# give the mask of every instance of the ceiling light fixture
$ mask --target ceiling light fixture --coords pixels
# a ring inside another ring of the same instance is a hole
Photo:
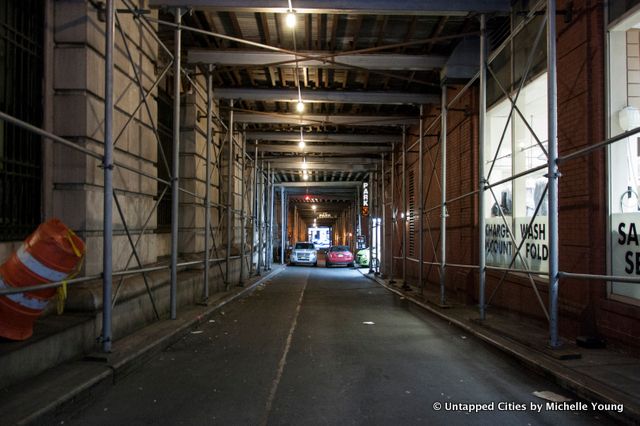
[[[297,19],[296,18],[295,12],[292,10],[290,10],[287,14],[285,20],[286,24],[288,28],[295,28]]]
[[[296,110],[298,113],[302,113],[304,112],[305,106],[302,100],[300,98],[296,106]]]
[[[301,126],[300,131],[300,141],[298,145],[300,149],[304,149],[305,145],[306,145],[304,141],[303,130]]]

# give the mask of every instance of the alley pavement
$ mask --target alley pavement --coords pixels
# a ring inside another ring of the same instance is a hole
[[[141,367],[79,404],[72,404],[47,419],[47,424],[84,425],[210,425],[333,425],[356,424],[379,425],[442,424],[453,425],[484,424],[510,425],[517,424],[613,424],[603,411],[526,368],[519,362],[456,326],[429,313],[404,298],[394,294],[350,268],[289,267],[248,296],[225,306]],[[536,396],[533,392],[546,392],[547,399]]]

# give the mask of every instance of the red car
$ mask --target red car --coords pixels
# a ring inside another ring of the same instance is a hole
[[[335,265],[344,265],[352,267],[354,266],[354,256],[350,251],[348,246],[331,246],[328,250],[326,256],[326,268]]]

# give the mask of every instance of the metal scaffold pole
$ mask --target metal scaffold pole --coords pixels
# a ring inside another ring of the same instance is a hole
[[[233,212],[234,205],[233,201],[234,183],[234,121],[234,101],[232,98],[230,101],[229,121],[228,132],[228,160],[227,169],[228,171],[227,180],[226,227],[227,234],[226,249],[225,281],[227,290],[231,283],[231,255],[232,243],[234,235]]]
[[[386,267],[386,263],[385,259],[386,253],[385,247],[386,237],[385,233],[386,229],[386,216],[385,193],[385,155],[381,153],[381,200],[380,204],[381,208],[381,239],[378,250],[381,254],[380,259],[380,264],[379,269],[382,276],[384,276],[384,271]]]
[[[270,222],[269,245],[269,268],[271,270],[274,258],[273,251],[274,224],[274,216],[275,194],[275,189],[274,185],[275,177],[275,173],[273,169],[271,169],[270,188],[270,202],[269,206],[270,210]]]
[[[486,225],[485,214],[485,199],[484,188],[486,183],[485,170],[485,161],[484,154],[485,148],[486,102],[486,56],[487,52],[486,37],[486,17],[483,13],[480,17],[480,65],[479,88],[479,125],[478,130],[479,134],[478,159],[478,180],[479,184],[478,201],[478,239],[479,271],[479,298],[480,320],[486,319],[485,304],[486,266],[485,229]]]
[[[207,121],[206,138],[205,161],[205,171],[206,175],[205,184],[205,199],[204,203],[205,213],[204,236],[204,280],[202,297],[205,302],[209,297],[209,277],[210,267],[209,263],[210,255],[211,201],[210,197],[211,187],[211,155],[212,133],[213,86],[213,65],[209,65],[207,72]]]
[[[389,283],[394,283],[394,266],[395,262],[394,255],[394,243],[396,228],[396,213],[394,210],[395,198],[395,149],[391,153],[390,180],[390,205],[391,225],[390,240],[389,251],[390,255],[389,257],[390,261],[389,268]]]
[[[106,7],[105,67],[105,130],[103,163],[104,183],[104,192],[103,219],[104,223],[103,240],[103,284],[102,347],[103,352],[111,352],[112,342],[112,307],[111,303],[112,293],[112,254],[113,232],[112,214],[113,206],[112,202],[113,196],[113,106],[113,70],[114,62],[113,57],[114,49],[115,13],[114,0],[107,0]]]
[[[181,23],[182,12],[180,8],[175,8],[175,22],[178,26],[174,31],[174,78],[173,118],[173,132],[172,171],[171,192],[172,196],[171,203],[171,267],[170,304],[170,318],[175,320],[177,316],[177,276],[178,244],[179,210],[179,167],[180,133],[180,97],[181,75],[181,30],[179,26]]]
[[[407,219],[406,215],[407,215],[406,172],[406,127],[403,125],[402,132],[402,206],[403,210],[401,215],[402,221],[402,266],[403,264],[402,273],[402,289],[410,289],[406,280],[407,258],[407,228],[406,223]]]
[[[264,244],[265,248],[264,255],[264,270],[266,271],[270,270],[269,252],[269,248],[270,240],[269,242],[270,228],[270,194],[271,196],[270,187],[270,162],[267,162],[267,166],[265,180],[265,221],[265,237]]]
[[[257,213],[258,223],[257,227],[258,233],[258,253],[256,274],[260,276],[263,268],[263,236],[264,218],[263,214],[264,194],[264,189],[263,160],[257,170],[258,178],[257,193]],[[258,154],[258,150],[256,146],[256,157]]]
[[[548,211],[549,233],[549,315],[550,339],[549,344],[552,349],[560,346],[558,331],[558,303],[559,281],[558,273],[559,266],[558,211],[558,186],[559,172],[558,168],[557,111],[557,80],[556,57],[556,0],[547,0],[547,73],[548,95]]]
[[[253,166],[253,189],[252,194],[253,198],[252,219],[252,229],[251,250],[250,271],[250,275],[253,275],[254,271],[254,259],[256,248],[256,240],[258,236],[256,232],[259,232],[258,221],[258,212],[257,208],[258,204],[258,140],[256,140],[254,153]],[[256,261],[256,267],[257,265],[257,259]]]
[[[447,190],[446,184],[447,172],[446,161],[447,163],[447,87],[445,83],[442,86],[441,111],[441,218],[440,231],[441,253],[440,276],[440,304],[444,305],[446,301],[445,287],[446,281],[445,271],[446,265],[446,234],[447,212],[446,200]]]
[[[285,199],[285,194],[284,187],[281,187],[280,190],[281,212],[281,245],[280,256],[281,264],[285,265],[285,254],[286,232],[286,222]]]
[[[418,196],[419,200],[418,205],[418,240],[419,244],[418,263],[418,281],[421,294],[425,293],[424,292],[423,270],[424,254],[423,240],[424,238],[424,193],[423,184],[424,180],[423,163],[423,105],[420,105],[419,112],[419,135],[418,168]]]
[[[368,214],[368,229],[369,233],[368,237],[369,243],[369,273],[374,273],[374,265],[373,248],[374,244],[373,237],[373,228],[374,220],[373,222],[374,210],[373,192],[374,178],[373,173],[369,173],[368,193],[369,191],[368,200],[369,209]]]
[[[240,160],[241,164],[240,183],[240,199],[241,197],[240,208],[241,215],[240,219],[241,223],[240,231],[240,260],[239,285],[242,285],[244,280],[245,261],[246,229],[245,197],[245,176],[246,154],[246,124],[243,124],[243,130],[241,138],[241,151]]]

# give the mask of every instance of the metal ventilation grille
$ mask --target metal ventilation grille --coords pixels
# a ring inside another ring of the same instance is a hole
[[[415,175],[414,171],[409,171],[408,192],[408,210],[407,215],[408,225],[408,256],[415,257],[415,234],[416,230],[415,203]]]

